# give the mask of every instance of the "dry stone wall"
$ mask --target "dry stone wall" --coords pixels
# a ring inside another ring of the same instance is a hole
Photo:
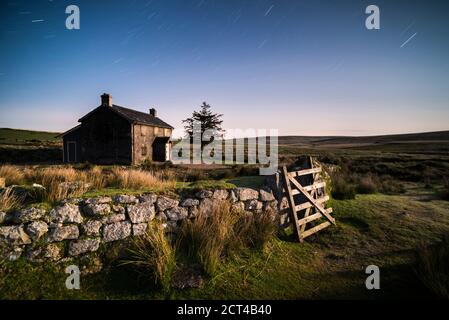
[[[232,190],[201,190],[192,195],[177,198],[154,194],[128,195],[119,195],[112,197],[100,197],[84,199],[67,199],[57,206],[50,209],[33,206],[7,213],[0,212],[0,258],[15,260],[22,257],[32,261],[59,261],[69,257],[79,257],[97,251],[103,243],[109,243],[144,234],[150,221],[157,219],[170,231],[176,229],[184,219],[194,218],[200,211],[211,212],[214,202],[221,201],[228,201],[235,208],[255,213],[270,208],[276,211],[278,203],[270,190],[256,190],[248,188],[237,188]]]

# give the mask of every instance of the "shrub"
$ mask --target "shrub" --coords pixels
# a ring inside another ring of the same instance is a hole
[[[162,163],[156,162],[154,162],[148,159],[146,159],[139,167],[144,170],[150,171],[161,170],[166,170],[173,167],[173,165],[171,161],[167,161]]]
[[[151,275],[156,284],[160,285],[165,291],[168,291],[170,287],[171,279],[176,263],[176,247],[172,245],[166,237],[164,229],[162,225],[158,223],[148,225],[149,229],[145,235],[133,239],[132,247],[129,250],[130,258],[121,264],[130,264],[142,268],[147,272],[150,272]]]
[[[5,182],[6,186],[15,185],[13,184],[19,185],[23,183],[24,181],[24,175],[23,171],[18,168],[17,166],[7,165],[1,165],[0,168],[0,177],[5,178]]]
[[[382,177],[381,184],[381,192],[385,194],[400,194],[405,192],[406,191],[404,186],[400,181],[392,179],[391,178],[387,176],[388,177]]]
[[[94,166],[94,165],[88,162],[83,162],[85,163],[78,163],[73,165],[73,168],[79,170],[89,170],[93,168]]]
[[[361,177],[358,183],[357,188],[357,192],[361,194],[370,194],[378,192],[380,182],[378,177],[371,174],[364,175],[366,176]]]
[[[189,182],[194,182],[203,180],[207,180],[209,178],[207,174],[203,171],[199,170],[195,170],[189,169],[184,173],[183,172],[183,176],[182,180]]]
[[[237,168],[237,176],[254,176],[259,175],[259,170],[258,166],[250,165],[238,165]]]
[[[448,200],[449,202],[449,179],[445,177],[443,180],[443,188],[441,194],[441,198],[444,200]]]
[[[322,163],[330,164],[332,165],[341,166],[342,162],[342,161],[341,157],[330,153],[326,153],[328,154],[320,155],[318,157],[318,161]]]
[[[426,246],[422,244],[419,246],[416,252],[416,261],[414,270],[416,275],[423,284],[426,287],[439,298],[449,299],[449,237],[445,237],[444,239],[435,245],[431,246]]]
[[[386,194],[399,194],[405,192],[404,184],[388,175],[379,176],[375,173],[367,173],[361,176],[360,174],[356,173],[349,174],[349,169],[345,168],[339,172],[332,175],[331,183],[332,187],[331,192],[332,196],[336,199],[342,200],[347,199],[354,199],[356,194],[356,193],[363,194],[371,194],[379,192]]]
[[[335,175],[332,179],[332,189],[331,193],[333,198],[340,200],[351,199],[355,199],[356,193],[356,189],[353,183],[348,180],[350,179],[345,179],[343,175]]]

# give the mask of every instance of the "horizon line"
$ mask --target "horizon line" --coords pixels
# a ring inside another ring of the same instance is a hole
[[[444,130],[430,131],[417,132],[413,131],[414,132],[394,133],[381,134],[363,135],[290,135],[292,134],[286,135],[278,135],[278,137],[296,137],[319,138],[321,137],[326,138],[353,138],[374,137],[393,136],[404,135],[425,134],[438,133],[449,132],[449,128]],[[9,130],[25,131],[38,132],[55,134],[59,134],[64,132],[54,131],[36,130],[30,129],[16,128],[4,127],[0,127],[0,130],[4,129]],[[253,136],[243,137],[246,138],[269,137],[268,135],[266,136]],[[232,139],[244,139],[242,138],[229,138]]]

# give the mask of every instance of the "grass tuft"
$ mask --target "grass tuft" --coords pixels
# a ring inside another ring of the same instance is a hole
[[[5,182],[6,186],[15,185],[19,185],[23,183],[24,181],[24,174],[18,167],[11,165],[1,165],[0,168],[0,177],[5,178]]]
[[[76,197],[80,196],[88,190],[91,185],[87,183],[87,175],[70,167],[50,167],[46,168],[33,170],[29,169],[26,172],[27,180],[36,182],[43,185],[46,189],[46,200],[52,202],[57,202],[70,197]]]
[[[134,238],[131,248],[129,249],[130,257],[129,259],[123,262],[123,264],[133,265],[142,268],[147,272],[149,271],[156,284],[161,286],[166,293],[170,288],[171,280],[176,263],[176,247],[172,245],[166,236],[163,226],[159,223],[149,224],[149,231],[143,236]]]
[[[422,244],[419,246],[416,252],[416,258],[415,273],[422,283],[437,297],[443,299],[449,299],[449,237],[445,237],[444,239],[435,245],[429,246]]]
[[[0,211],[5,212],[7,212],[17,208],[20,206],[21,199],[13,193],[13,191],[11,188],[7,188],[0,192]]]
[[[112,169],[112,175],[107,183],[108,186],[117,187],[128,189],[158,188],[174,188],[176,183],[173,181],[167,179],[163,179],[162,175],[159,173],[141,170],[139,169],[124,169],[116,167]]]
[[[209,275],[213,275],[216,271],[224,254],[226,246],[233,233],[233,227],[237,220],[237,215],[235,211],[231,210],[231,206],[227,203],[220,203],[213,206],[210,213],[201,209],[196,219],[184,221],[182,226],[179,240],[180,246],[186,251],[187,255],[202,266],[205,272]]]
[[[188,221],[184,221],[181,230],[179,239],[180,247],[186,252],[188,257],[199,263],[207,274],[211,276],[215,274],[223,260],[233,254],[238,254],[243,248],[264,249],[269,241],[274,237],[276,228],[273,219],[272,213],[267,211],[253,214],[233,210],[229,203],[224,202],[214,205],[211,212],[202,211],[196,218]]]
[[[236,233],[236,237],[240,239],[244,242],[247,247],[256,249],[257,250],[265,250],[269,242],[273,239],[276,234],[277,229],[274,221],[275,213],[270,210],[269,210],[245,216],[240,219],[240,225],[243,225],[243,228],[239,228]]]

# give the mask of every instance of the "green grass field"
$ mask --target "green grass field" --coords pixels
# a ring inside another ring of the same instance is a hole
[[[38,131],[24,130],[5,128],[0,128],[0,144],[15,145],[37,145],[41,143],[56,143],[60,140],[56,136],[60,133],[50,132],[42,132]]]
[[[337,226],[331,227],[311,237],[303,244],[296,243],[288,233],[271,242],[265,252],[248,250],[225,261],[215,276],[206,279],[202,289],[173,290],[165,294],[155,289],[154,285],[146,275],[137,273],[128,267],[118,266],[120,261],[115,261],[100,273],[82,277],[80,291],[65,290],[65,264],[54,266],[49,264],[35,265],[23,261],[14,263],[5,262],[0,268],[0,299],[163,299],[167,298],[188,299],[365,299],[433,298],[431,294],[413,273],[413,253],[418,244],[423,241],[432,242],[449,233],[449,202],[432,199],[433,195],[422,191],[422,185],[410,185],[406,194],[401,196],[371,195],[360,195],[354,200],[339,201],[334,199],[331,204],[335,211]],[[365,287],[365,268],[373,263],[381,269],[381,290],[368,291]]]
[[[433,244],[449,234],[449,145],[444,133],[359,139],[327,138],[325,143],[316,138],[288,137],[280,147],[280,163],[289,165],[300,155],[313,155],[326,165],[336,167],[344,185],[355,185],[356,198],[344,200],[332,199],[329,204],[334,210],[337,226],[332,226],[307,239],[305,243],[297,244],[289,232],[283,233],[271,241],[264,251],[246,250],[225,259],[213,277],[204,276],[204,286],[198,289],[161,291],[155,287],[148,274],[138,272],[129,266],[120,266],[121,260],[114,257],[115,248],[105,248],[102,252],[111,257],[103,270],[97,274],[82,276],[80,291],[70,291],[65,288],[65,265],[73,262],[58,264],[32,264],[22,260],[13,263],[4,261],[0,266],[0,299],[15,299],[209,299],[429,299],[436,298],[415,273],[415,254],[423,244]],[[200,168],[173,167],[175,176],[182,177],[176,185],[174,192],[209,187],[261,186],[264,180],[253,175],[254,168],[236,167],[222,167],[211,170]],[[368,291],[365,287],[366,267],[373,264],[379,266],[381,271],[381,290]],[[378,184],[367,194],[361,194],[359,183],[369,175]],[[86,196],[135,192],[139,190],[107,189],[90,191]],[[396,186],[391,191],[383,185]]]
[[[62,161],[62,139],[56,137],[58,133],[4,128],[0,128],[0,163],[56,163]]]

